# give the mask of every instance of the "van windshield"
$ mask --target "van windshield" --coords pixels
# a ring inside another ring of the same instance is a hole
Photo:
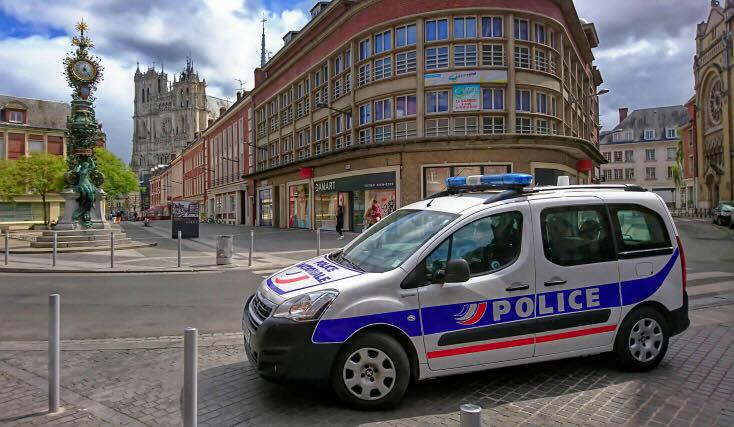
[[[368,272],[377,273],[389,271],[398,267],[427,241],[452,221],[459,215],[449,213],[424,210],[398,210],[372,226],[360,236],[356,240],[349,248],[333,256],[335,262]]]

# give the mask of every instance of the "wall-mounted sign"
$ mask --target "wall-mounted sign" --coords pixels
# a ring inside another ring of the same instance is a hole
[[[377,173],[351,176],[315,182],[314,185],[315,193],[323,192],[350,191],[365,190],[388,189],[395,188],[396,175],[395,172],[384,172],[382,173]]]
[[[180,230],[183,238],[195,238],[199,237],[199,206],[197,202],[193,201],[173,201],[171,204],[171,216],[172,220],[171,224],[172,228],[172,238],[177,238],[178,234]]]
[[[507,84],[507,70],[467,70],[465,71],[452,72],[430,73],[424,74],[424,86],[430,86],[473,83],[484,83]]]
[[[479,84],[461,84],[452,86],[453,111],[478,111],[481,107],[481,88]]]

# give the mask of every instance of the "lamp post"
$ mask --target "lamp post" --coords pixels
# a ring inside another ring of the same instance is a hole
[[[571,105],[575,104],[584,99],[593,97],[597,97],[604,94],[609,93],[609,89],[603,89],[593,94],[590,94],[577,98],[575,96],[571,96],[570,98],[571,102],[570,100]]]
[[[333,111],[343,114],[351,113],[353,111],[352,110],[351,106],[342,110],[334,108],[325,103],[317,103],[316,106],[318,108],[326,108]]]

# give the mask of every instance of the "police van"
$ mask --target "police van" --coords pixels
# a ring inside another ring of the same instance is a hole
[[[659,364],[666,352],[670,338],[689,327],[685,259],[678,233],[662,198],[633,185],[600,185],[531,187],[532,177],[521,173],[448,178],[446,191],[393,212],[339,251],[288,267],[265,280],[245,303],[242,322],[247,356],[261,377],[282,381],[327,380],[340,400],[360,408],[383,408],[398,405],[411,381],[507,366],[610,352],[625,370],[647,371]]]

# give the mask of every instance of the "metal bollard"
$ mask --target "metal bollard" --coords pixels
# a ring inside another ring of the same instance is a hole
[[[177,266],[180,268],[182,264],[182,233],[180,229],[178,232],[178,249],[177,262]]]
[[[110,232],[110,268],[114,268],[115,267],[114,262],[114,232]]]
[[[4,265],[8,265],[9,251],[9,229],[5,231],[4,236],[4,250],[5,248],[4,257]]]
[[[254,248],[254,230],[250,230],[250,244],[248,260],[248,266],[252,266],[252,259]]]
[[[317,242],[316,255],[317,257],[320,256],[321,244],[321,229],[319,226],[316,231],[316,238]]]
[[[54,413],[59,411],[60,394],[59,392],[60,372],[60,298],[59,294],[53,294],[49,296],[49,326],[48,349],[48,409],[49,413]]]
[[[57,254],[57,233],[55,230],[53,233],[52,259],[52,266],[54,267],[56,266]]]
[[[197,379],[198,361],[197,338],[198,332],[196,328],[189,327],[185,329],[184,342],[184,400],[183,404],[184,408],[184,427],[193,427],[197,426],[197,398],[198,388]]]
[[[461,404],[460,407],[460,427],[481,427],[481,414],[482,408],[476,405],[472,404]]]

